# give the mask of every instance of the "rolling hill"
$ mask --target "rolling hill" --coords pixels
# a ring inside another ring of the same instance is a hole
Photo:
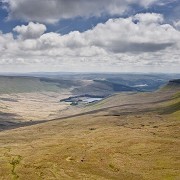
[[[59,92],[63,90],[70,91],[75,95],[81,95],[85,94],[96,95],[101,95],[106,96],[118,91],[135,91],[138,89],[122,85],[109,82],[92,80],[72,80],[60,78],[58,79],[53,78],[37,77],[16,76],[0,76],[0,94],[17,93],[44,92],[48,91],[55,92]]]
[[[42,82],[40,78],[30,77],[22,77],[16,76],[18,77],[12,76],[0,76],[0,92],[1,94],[16,93],[34,92],[49,91],[59,91],[59,89],[55,83],[50,83],[43,81]]]
[[[176,89],[169,82],[168,88],[163,88],[157,92],[145,93],[125,93],[114,95],[96,103],[87,106],[80,112],[73,115],[70,114],[63,118],[58,118],[47,122],[0,132],[0,163],[1,161],[0,173],[2,179],[115,179],[120,180],[129,179],[134,180],[145,179],[180,179],[179,163],[178,159],[179,155],[179,125],[180,109],[178,104],[180,101],[179,91],[180,91],[179,83],[176,83]]]

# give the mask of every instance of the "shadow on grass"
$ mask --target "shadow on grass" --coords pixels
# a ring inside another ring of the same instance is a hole
[[[171,114],[180,110],[180,102],[177,102],[177,103],[170,105],[164,108],[163,109],[160,113],[161,114]]]

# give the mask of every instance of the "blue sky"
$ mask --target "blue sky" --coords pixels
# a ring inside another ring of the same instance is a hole
[[[0,48],[1,55],[0,66],[0,71],[11,71],[15,72],[28,71],[93,71],[130,72],[134,71],[151,72],[165,72],[170,70],[172,72],[178,72],[179,59],[178,56],[179,47],[178,40],[180,25],[180,0],[133,0],[114,0],[110,1],[106,0],[71,0],[67,1],[63,0],[30,0],[32,1],[25,0],[21,1],[17,0],[0,0],[1,4],[0,13],[0,29],[1,33],[0,40],[1,45]],[[135,29],[139,29],[139,31],[133,31],[133,25]],[[142,36],[138,33],[142,30]],[[171,58],[169,52],[173,52]],[[165,36],[164,40],[160,34]],[[153,38],[153,32],[156,36]],[[112,31],[107,30],[112,28]]]
[[[54,24],[47,24],[48,29],[46,30],[49,31],[53,31],[57,32],[57,31],[63,34],[69,33],[71,31],[77,30],[81,32],[85,31],[91,28],[101,22],[106,22],[109,18],[120,17],[128,17],[129,15],[133,15],[138,13],[142,13],[151,12],[163,14],[166,20],[170,23],[180,18],[180,11],[179,13],[180,7],[180,1],[178,0],[170,0],[172,1],[168,1],[163,5],[162,5],[155,4],[147,8],[145,8],[135,4],[131,5],[132,9],[124,14],[120,15],[114,15],[114,16],[106,14],[99,17],[94,16],[94,17],[85,18],[81,17],[76,17],[68,19],[58,20],[60,21]],[[1,2],[0,17],[0,30],[4,32],[5,33],[11,32],[14,27],[18,25],[26,24],[29,22],[23,19],[15,19],[7,20],[8,14],[7,10],[3,8],[3,4]]]

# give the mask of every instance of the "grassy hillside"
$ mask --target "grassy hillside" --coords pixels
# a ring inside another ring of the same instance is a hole
[[[90,80],[92,81],[80,80],[65,80],[61,78],[59,79],[35,77],[26,77],[4,76],[0,76],[0,93],[14,93],[33,92],[50,91],[57,92],[61,90],[61,89],[65,89],[68,91],[72,90],[73,93],[82,95],[84,94],[101,95],[105,96],[113,93],[116,91],[131,91],[136,89],[132,88],[121,85],[116,85],[112,83],[106,83],[99,81],[95,82],[97,81]]]
[[[81,95],[85,94],[96,95],[106,96],[115,93],[113,92],[130,91],[138,91],[136,90],[138,89],[127,86],[106,81],[88,80],[74,80],[59,78],[53,78],[37,77],[7,76],[0,76],[0,92],[1,94],[6,93],[14,93],[35,92],[40,92],[45,91],[60,92],[63,88],[67,91],[71,92],[76,95]]]
[[[172,77],[179,77],[179,75],[165,75],[161,74],[161,75],[156,74],[152,75],[148,74],[68,74],[61,74],[63,75],[56,76],[44,75],[35,77],[31,76],[0,76],[0,93],[11,93],[32,92],[51,91],[56,92],[60,89],[65,89],[72,92],[73,94],[78,95],[88,94],[93,95],[98,95],[105,96],[113,94],[115,92],[148,91],[152,91],[157,89],[163,85]]]
[[[64,119],[58,119],[45,123],[0,132],[0,160],[1,164],[0,169],[1,179],[100,179],[135,180],[144,179],[151,180],[168,179],[180,179],[180,164],[178,158],[180,156],[179,149],[179,108],[177,108],[179,100],[179,91],[164,91],[154,93],[126,94],[112,96],[97,104],[91,106],[91,112]],[[166,113],[161,113],[167,108]],[[96,112],[94,109],[96,105]]]
[[[106,80],[90,80],[92,81],[87,81],[88,83],[81,86],[75,88],[72,92],[79,95],[86,94],[94,96],[108,96],[114,94],[112,93],[121,92],[133,92],[141,91],[140,89],[132,87],[118,83],[113,82]]]
[[[170,101],[166,102],[163,103],[160,111],[163,114],[172,114],[176,115],[180,117],[180,79],[176,79],[174,80],[168,81],[170,82],[159,91],[162,92],[168,92],[173,91],[175,92]]]
[[[0,93],[20,93],[27,92],[50,91],[58,91],[61,89],[57,87],[57,84],[50,83],[42,81],[38,78],[28,77],[6,77],[0,76]]]

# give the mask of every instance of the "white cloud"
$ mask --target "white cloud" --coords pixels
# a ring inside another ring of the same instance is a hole
[[[175,28],[180,31],[180,20],[176,22],[174,22],[174,24]]]
[[[12,30],[18,33],[19,34],[19,38],[26,39],[35,39],[40,37],[46,30],[46,26],[42,24],[30,22],[29,23],[26,27],[25,25],[19,26],[17,26]]]
[[[158,14],[145,13],[147,14],[138,14],[132,17],[126,18],[109,19],[105,24],[100,23],[92,29],[81,33],[77,31],[64,35],[52,32],[48,33],[43,33],[46,28],[41,24],[33,24],[34,26],[33,30],[28,31],[28,26],[15,27],[16,31],[18,28],[21,38],[13,38],[12,33],[4,34],[0,33],[0,68],[8,67],[13,67],[16,69],[20,66],[31,71],[47,70],[80,71],[97,71],[101,70],[106,71],[112,71],[139,70],[144,71],[146,70],[153,71],[153,69],[165,71],[172,67],[172,70],[177,71],[177,68],[180,64],[180,32],[170,25],[163,23],[163,17]]]
[[[82,17],[99,16],[103,14],[116,15],[120,15],[126,12],[131,6],[135,4],[146,8],[147,7],[156,2],[160,0],[3,0],[4,4],[9,13],[9,18],[12,19],[22,19],[28,21],[33,21],[53,23],[63,19],[78,17],[78,16]]]
[[[146,14],[139,14],[135,15],[134,17],[130,17],[125,19],[121,18],[108,20],[105,24],[101,24],[97,25],[94,29],[84,33],[85,39],[90,40],[90,44],[105,48],[106,50],[111,51],[115,53],[136,52],[150,52],[162,50],[168,47],[172,46],[177,43],[177,39],[179,39],[179,33],[171,26],[167,24],[161,24],[161,20],[160,22],[159,19],[154,17],[160,17],[160,14],[152,14],[148,13]],[[138,19],[139,23],[133,21],[138,17],[142,17]]]
[[[143,13],[135,15],[133,19],[136,20],[140,21],[140,22],[149,25],[147,24],[158,23],[162,23],[163,21],[163,16],[160,14],[152,13],[148,13],[144,14]]]

